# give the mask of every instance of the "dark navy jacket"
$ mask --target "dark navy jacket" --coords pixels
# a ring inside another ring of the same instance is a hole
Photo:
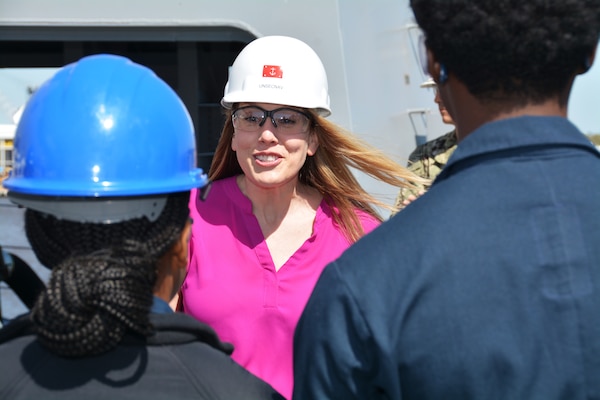
[[[32,333],[32,327],[27,316],[13,321],[0,331],[0,399],[78,399],[82,400],[103,399],[223,399],[283,399],[268,385],[235,363],[229,356],[233,349],[231,345],[221,342],[212,329],[188,316],[180,313],[150,314],[156,333],[148,338],[128,335],[116,349],[95,357],[68,359],[55,356],[40,345]]]
[[[463,140],[428,192],[357,243],[324,270],[295,332],[295,399],[458,399],[555,400],[600,399],[600,153],[568,120],[557,117],[522,117],[484,125]]]

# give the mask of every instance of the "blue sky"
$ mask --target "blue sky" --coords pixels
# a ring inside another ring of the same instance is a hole
[[[576,78],[569,102],[569,118],[583,133],[590,134],[600,134],[600,53],[597,54],[596,61],[590,70],[585,74],[581,75]]]
[[[27,89],[28,86],[38,86],[51,76],[56,70],[56,68],[34,68],[28,69],[6,68],[0,70],[0,124],[12,124],[12,116],[19,107],[26,102],[29,96]]]

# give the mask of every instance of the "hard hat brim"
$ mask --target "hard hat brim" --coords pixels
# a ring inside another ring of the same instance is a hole
[[[421,88],[429,88],[436,87],[437,85],[433,78],[430,78],[428,79],[422,83],[420,85]]]

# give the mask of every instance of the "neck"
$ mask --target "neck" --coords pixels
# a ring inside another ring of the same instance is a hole
[[[553,102],[549,102],[541,104],[529,105],[517,109],[504,111],[490,112],[482,118],[466,120],[463,124],[460,125],[460,130],[457,130],[457,137],[459,142],[469,134],[481,126],[486,123],[524,116],[555,116],[566,117],[567,113],[566,109],[560,107]]]
[[[166,302],[169,303],[176,294],[178,289],[177,284],[174,280],[172,275],[159,271],[159,276],[153,291],[153,295],[160,298]]]
[[[503,103],[483,103],[469,93],[465,86],[459,83],[453,82],[452,85],[449,81],[444,94],[445,94],[450,105],[450,110],[456,124],[457,136],[458,142],[483,125],[487,123],[501,120],[523,116],[552,116],[567,117],[568,91],[564,94],[549,98],[541,102],[529,103],[519,106],[515,106],[513,102],[507,101]]]
[[[237,179],[238,186],[244,195],[249,198],[252,204],[253,213],[259,220],[267,222],[274,223],[281,220],[291,211],[306,207],[316,210],[322,198],[316,189],[311,188],[299,183],[297,179],[276,187],[268,188],[258,186],[247,179],[244,175],[240,175]]]

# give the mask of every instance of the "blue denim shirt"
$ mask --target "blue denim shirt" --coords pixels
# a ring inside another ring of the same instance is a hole
[[[169,304],[162,299],[156,296],[153,296],[153,303],[150,312],[159,314],[172,313],[174,312],[169,305]]]
[[[600,153],[567,119],[556,117],[521,117],[486,124],[462,140],[429,191],[357,243],[324,270],[298,324],[295,336],[295,399],[486,399],[571,400],[600,398]]]

